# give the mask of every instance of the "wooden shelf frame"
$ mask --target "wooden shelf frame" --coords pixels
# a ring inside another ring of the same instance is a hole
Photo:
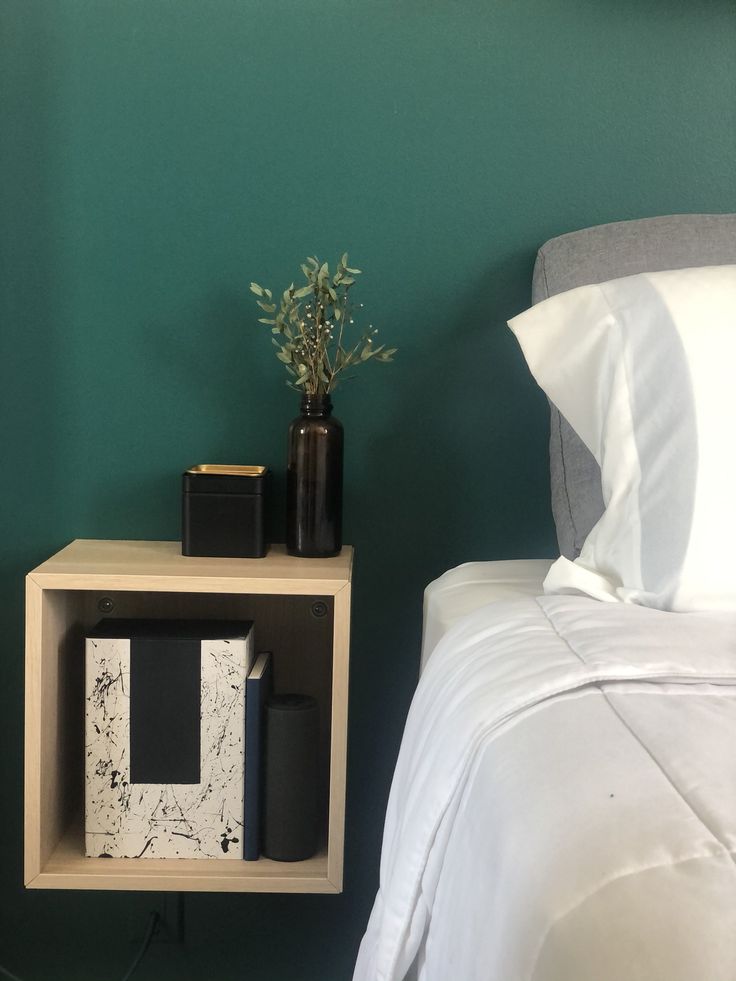
[[[25,843],[25,885],[31,888],[200,891],[337,893],[342,890],[343,871],[352,549],[347,545],[336,558],[311,560],[288,556],[283,546],[273,546],[264,559],[214,559],[181,556],[180,543],[77,540],[28,574],[26,584]],[[273,635],[289,637],[290,619],[304,619],[314,599],[323,600],[328,611],[314,641],[321,649],[311,662],[303,651],[293,650],[284,670],[307,687],[312,678],[323,715],[326,825],[324,849],[306,862],[162,859],[102,859],[85,857],[80,795],[83,784],[83,705],[80,701],[84,632],[101,617],[98,606],[102,597],[114,597],[114,616],[177,616],[188,610],[193,616],[270,618]]]

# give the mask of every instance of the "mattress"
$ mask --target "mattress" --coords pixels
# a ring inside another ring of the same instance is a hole
[[[456,621],[438,641],[426,665],[409,714],[387,810],[378,893],[356,965],[354,981],[401,981],[413,965],[422,981],[734,981],[736,969],[736,614],[675,614],[574,596],[550,596],[487,604]]]
[[[534,597],[543,594],[542,583],[552,563],[549,559],[523,559],[517,560],[494,561],[465,563],[448,571],[431,583],[425,590],[421,666],[422,671],[440,639],[454,623],[471,612],[489,603],[526,597]]]

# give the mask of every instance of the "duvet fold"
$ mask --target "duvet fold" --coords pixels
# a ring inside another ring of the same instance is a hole
[[[635,606],[610,605],[575,596],[554,596],[490,605],[462,620],[440,641],[425,670],[410,710],[387,809],[380,872],[380,887],[358,957],[353,981],[401,981],[415,962],[421,981],[530,981],[686,980],[704,965],[687,962],[688,950],[671,943],[679,924],[715,921],[706,931],[722,964],[707,963],[708,981],[728,981],[736,976],[736,927],[736,875],[731,854],[736,846],[736,743],[720,745],[736,732],[736,616],[730,613],[672,614]],[[653,944],[662,946],[661,964],[648,963]]]

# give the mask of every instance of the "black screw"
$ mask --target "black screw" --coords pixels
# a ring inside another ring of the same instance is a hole
[[[114,611],[114,602],[112,598],[108,597],[102,597],[98,602],[97,607],[99,612],[104,614],[108,614]]]
[[[318,618],[322,618],[326,616],[329,612],[328,607],[326,603],[322,601],[315,601],[311,606],[311,612],[314,617]]]

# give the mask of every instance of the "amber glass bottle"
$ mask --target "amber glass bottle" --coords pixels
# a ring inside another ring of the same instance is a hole
[[[327,557],[337,555],[342,548],[342,502],[343,428],[340,422],[331,415],[332,403],[329,395],[305,395],[301,402],[301,415],[290,424],[288,436],[287,482],[287,549],[290,554],[305,557]]]

